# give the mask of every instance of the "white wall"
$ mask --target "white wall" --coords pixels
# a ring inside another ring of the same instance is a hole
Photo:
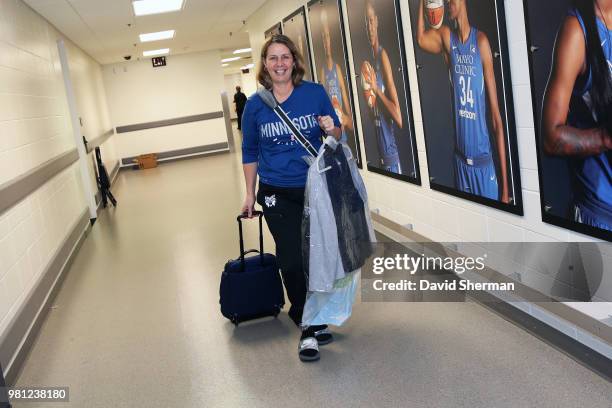
[[[423,185],[417,186],[363,170],[362,174],[368,189],[371,209],[378,209],[381,215],[402,225],[411,224],[416,232],[432,240],[442,242],[595,242],[592,238],[541,222],[537,164],[524,17],[522,0],[505,0],[516,120],[518,145],[525,216],[518,216],[431,190],[429,184],[423,125],[408,7],[406,2],[400,2],[402,10],[405,42],[420,168]],[[264,41],[264,31],[307,2],[296,0],[270,0],[247,20],[247,25],[255,64],[258,64],[259,52]],[[601,300],[612,301],[612,250],[609,245],[601,245],[594,255],[602,258],[605,273],[596,296]],[[538,270],[519,264],[515,266],[528,282],[539,282],[539,288],[544,290],[556,284],[554,277],[545,275],[542,270],[551,269],[546,265]],[[578,307],[581,311],[603,322],[612,309],[611,303],[583,303]],[[545,315],[534,306],[529,305],[525,310],[543,320]],[[572,333],[573,337],[583,339],[590,335],[574,327]],[[552,264],[559,261],[554,255],[541,253],[540,260],[548,260]],[[515,273],[517,269],[499,270],[507,274]],[[354,79],[352,84],[355,96],[358,92]],[[545,321],[550,324],[555,324],[555,317]],[[612,348],[608,344],[605,352],[612,353]],[[359,135],[363,133],[358,119]],[[349,60],[353,61],[349,45]]]
[[[264,33],[267,29],[276,24],[296,10],[300,7],[307,4],[307,1],[299,0],[269,0],[250,16],[245,25],[245,30],[248,31],[250,44],[252,51],[253,62],[257,68],[260,58],[260,52],[265,40]]]
[[[233,97],[235,93],[235,87],[238,86],[243,87],[242,82],[242,73],[235,73],[231,74],[224,74],[224,89],[227,94],[230,107],[230,119],[236,119],[237,115],[235,109],[235,105],[233,102]]]
[[[48,160],[75,147],[69,116],[56,43],[60,35],[50,24],[19,0],[5,0],[0,3],[0,184],[7,182]],[[55,252],[86,207],[78,166],[77,163],[62,172],[24,200],[0,215],[0,338],[5,333],[8,325],[37,281]]]
[[[97,62],[79,48],[70,42],[65,42],[68,59],[69,70],[78,110],[77,115],[81,118],[80,134],[86,137],[89,142],[109,132],[114,132],[110,119],[102,75],[102,68]],[[119,159],[115,147],[115,136],[111,136],[100,147],[102,159],[109,173],[115,167]],[[93,150],[87,157],[88,181],[91,187],[89,190],[95,195],[98,190],[96,178],[97,165],[95,159],[95,154]]]
[[[249,69],[249,73],[241,73],[242,79],[243,88],[242,90],[244,94],[248,97],[255,93],[257,91],[258,85],[256,78],[256,68]]]
[[[117,127],[199,114],[222,111],[221,95],[224,85],[218,50],[167,57],[167,67],[153,68],[150,59],[103,66],[103,75],[113,126]],[[117,154],[122,158],[145,153],[161,152],[228,141],[223,118],[185,124],[125,133],[116,135]]]

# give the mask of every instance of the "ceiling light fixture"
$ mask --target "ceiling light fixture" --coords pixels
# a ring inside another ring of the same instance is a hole
[[[132,3],[135,16],[140,16],[172,12],[180,10],[183,6],[184,0],[133,0]]]
[[[233,54],[237,54],[250,52],[253,50],[250,48],[246,48],[242,49],[237,49],[233,51]]]
[[[254,64],[252,63],[245,65],[240,68],[242,69],[249,69],[254,67]]]
[[[229,57],[231,58],[226,58],[221,60],[222,63],[234,61],[241,59],[241,57]]]
[[[230,65],[228,63],[224,63],[223,62],[222,67],[226,67]]]
[[[174,38],[175,30],[166,30],[168,31],[163,31],[143,34],[139,34],[140,42],[148,42],[162,40],[166,39],[170,39]]]
[[[154,56],[159,55],[168,54],[170,50],[169,48],[166,48],[162,49],[145,51],[143,52],[143,56],[147,57],[150,56]]]

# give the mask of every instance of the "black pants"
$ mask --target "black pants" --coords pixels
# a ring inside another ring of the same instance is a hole
[[[287,188],[271,186],[260,182],[256,201],[262,206],[266,222],[275,241],[277,261],[280,269],[287,295],[291,304],[289,311],[289,316],[296,325],[300,325],[307,292],[306,276],[303,268],[302,255],[302,216],[304,204],[304,188]]]
[[[242,119],[243,109],[238,109],[237,112],[237,129],[240,130],[241,130],[241,125]]]

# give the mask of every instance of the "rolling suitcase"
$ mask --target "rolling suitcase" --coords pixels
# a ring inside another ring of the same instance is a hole
[[[239,215],[237,219],[239,228],[240,252],[240,258],[226,262],[221,278],[220,291],[220,299],[221,313],[236,325],[244,321],[269,316],[277,316],[284,305],[284,297],[282,284],[275,256],[271,254],[267,254],[263,252],[262,212],[254,210],[253,215],[258,217],[259,225],[259,250],[254,249],[245,251],[243,239],[242,220],[247,215]],[[244,257],[250,253],[256,253],[259,255]]]

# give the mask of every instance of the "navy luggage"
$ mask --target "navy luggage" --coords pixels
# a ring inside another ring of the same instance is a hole
[[[258,217],[259,223],[259,251],[253,249],[248,251],[244,250],[242,226],[242,220],[247,215],[239,215],[237,219],[239,227],[240,255],[238,259],[228,261],[225,265],[221,278],[220,291],[220,297],[221,313],[236,325],[244,321],[269,316],[277,316],[284,305],[284,297],[282,284],[275,256],[271,254],[267,254],[263,252],[262,212],[254,210],[253,215]],[[256,253],[257,255],[245,257],[248,253]]]

